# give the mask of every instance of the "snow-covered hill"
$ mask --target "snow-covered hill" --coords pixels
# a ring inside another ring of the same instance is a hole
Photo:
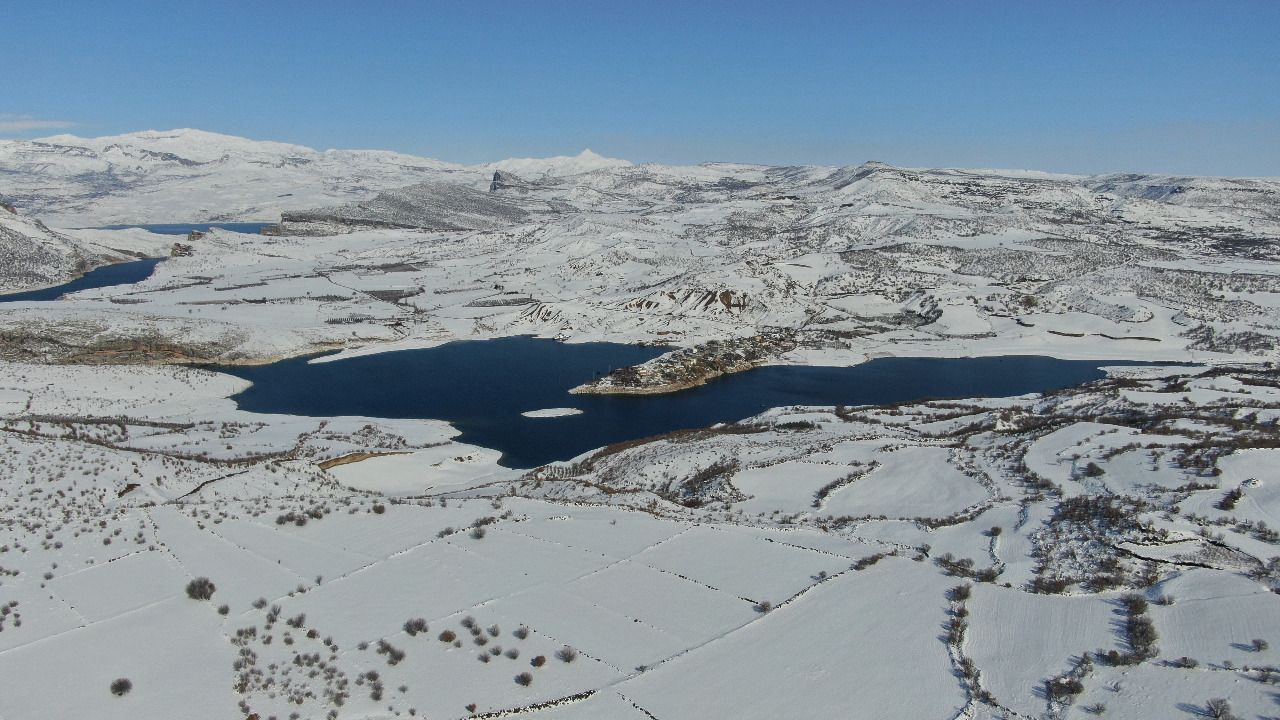
[[[92,138],[58,135],[30,141],[0,140],[0,198],[57,227],[87,227],[120,224],[279,220],[281,211],[368,200],[378,193],[421,182],[447,182],[486,187],[495,169],[533,178],[558,177],[630,165],[627,161],[605,158],[586,149],[580,155],[533,159],[514,159],[476,166],[466,166],[388,151],[372,150],[317,150],[299,145],[249,139],[191,129],[177,129]]]
[[[316,150],[296,145],[259,141],[189,129],[179,129],[94,138],[60,135],[32,141],[0,141],[0,196],[54,226],[77,227],[142,223],[277,220],[282,209],[323,205],[370,197],[380,191],[463,171],[461,166],[392,152],[371,150]]]
[[[12,206],[0,205],[0,294],[36,287],[59,284],[71,280],[91,264],[93,258],[72,239],[51,230],[38,221],[19,215]]]
[[[0,167],[30,208],[96,225],[111,220],[284,217],[269,237],[215,233],[208,253],[165,264],[138,300],[110,308],[115,339],[158,334],[188,349],[218,349],[218,359],[253,360],[335,347],[400,347],[458,339],[529,333],[578,341],[662,342],[692,351],[629,376],[628,382],[672,388],[700,380],[686,367],[742,369],[763,362],[851,364],[878,354],[959,354],[1048,353],[1075,358],[1172,359],[1236,356],[1276,358],[1280,350],[1280,181],[1119,175],[1091,177],[1022,171],[897,168],[877,161],[849,167],[776,167],[720,163],[693,166],[633,165],[592,155],[466,167],[367,151],[323,151],[186,130],[93,139],[0,144]],[[12,340],[0,353],[41,345],[28,328],[68,313],[90,318],[116,290],[81,295],[37,316],[0,311],[0,325]],[[208,298],[200,290],[211,283],[223,289]],[[768,336],[767,351],[750,338]]]

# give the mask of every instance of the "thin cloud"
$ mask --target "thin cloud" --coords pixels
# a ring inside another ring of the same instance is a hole
[[[60,120],[50,120],[37,118],[27,114],[9,113],[0,112],[0,133],[15,133],[36,130],[69,128],[76,126],[75,122]]]

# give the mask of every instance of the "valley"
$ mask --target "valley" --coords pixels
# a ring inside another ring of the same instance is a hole
[[[0,302],[0,718],[569,718],[854,717],[969,719],[1208,717],[1220,698],[1241,718],[1276,716],[1280,621],[1280,183],[1276,180],[856,166],[637,165],[592,154],[466,166],[377,151],[334,151],[183,130],[0,143],[0,293],[32,292],[156,257],[145,277]],[[250,223],[177,235],[118,225]]]

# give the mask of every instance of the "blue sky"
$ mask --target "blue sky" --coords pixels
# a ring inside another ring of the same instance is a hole
[[[4,40],[0,44],[0,137],[32,137],[64,131],[84,135],[189,127],[319,147],[377,147],[464,162],[593,151],[637,161],[853,164],[870,159],[915,166],[1023,167],[1078,172],[1125,170],[1227,175],[1280,176],[1280,1],[940,2],[711,2],[403,1],[17,2],[3,4]]]

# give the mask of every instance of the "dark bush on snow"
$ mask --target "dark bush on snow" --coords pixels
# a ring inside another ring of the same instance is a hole
[[[198,577],[189,582],[186,587],[186,593],[190,599],[205,601],[211,599],[216,590],[214,583],[206,577]]]

